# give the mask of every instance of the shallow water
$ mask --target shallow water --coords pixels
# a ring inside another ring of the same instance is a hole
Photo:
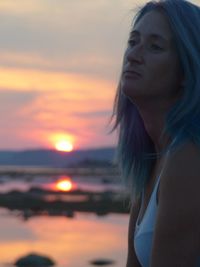
[[[0,193],[4,193],[13,190],[23,191],[27,191],[32,187],[38,187],[43,189],[52,190],[54,191],[55,186],[56,182],[62,179],[69,179],[76,185],[78,189],[82,190],[86,190],[98,192],[109,190],[116,191],[120,191],[124,189],[117,179],[106,184],[102,183],[102,179],[96,177],[90,176],[92,177],[85,177],[73,176],[73,177],[65,175],[58,175],[56,176],[46,176],[48,177],[42,176],[34,176],[28,179],[17,178],[15,179],[9,176],[5,177],[0,176]]]
[[[67,215],[57,214],[55,210],[51,215],[44,213],[40,215],[32,214],[24,217],[23,211],[17,210],[13,211],[0,207],[0,267],[10,267],[19,258],[32,253],[40,254],[52,258],[56,263],[55,267],[85,267],[94,266],[89,262],[96,259],[105,259],[114,260],[113,264],[107,266],[120,267],[125,266],[127,247],[128,214],[111,214],[100,216],[93,213],[79,212],[75,212],[72,218],[67,217]],[[10,177],[0,177],[0,193],[4,193],[13,190],[26,191],[33,187],[38,187],[44,189],[53,189],[57,180],[65,177],[55,176],[57,177],[42,177],[36,176],[29,179],[14,179]],[[79,189],[93,191],[118,190],[122,189],[119,184],[112,183],[104,184],[100,179],[89,177],[70,177]]]
[[[127,239],[128,215],[111,214],[99,217],[91,213],[75,213],[75,217],[71,218],[60,216],[49,216],[45,215],[41,216],[33,217],[26,221],[23,220],[16,211],[12,212],[6,209],[0,209],[0,267],[11,266],[18,258],[31,253],[35,253],[45,255],[51,257],[56,263],[55,267],[87,267],[91,266],[90,261],[95,259],[104,258],[112,260],[116,262],[111,266],[120,267],[125,266],[125,262],[127,250]]]

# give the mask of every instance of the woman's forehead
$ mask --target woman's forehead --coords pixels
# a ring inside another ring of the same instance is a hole
[[[161,38],[171,41],[172,37],[172,33],[168,22],[164,15],[157,11],[151,11],[142,16],[137,23],[135,23],[131,32],[130,31],[130,35],[140,35],[149,36],[149,35],[153,36],[157,38]]]

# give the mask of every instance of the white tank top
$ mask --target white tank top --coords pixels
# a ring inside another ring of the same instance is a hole
[[[153,235],[155,223],[157,209],[156,196],[157,190],[159,183],[161,174],[157,180],[152,193],[147,207],[143,216],[142,221],[138,225],[138,221],[140,217],[141,209],[140,207],[140,209],[138,217],[136,223],[134,237],[134,244],[135,252],[140,263],[142,267],[149,267],[152,244]],[[144,192],[143,190],[142,198],[142,202],[141,207],[143,206],[144,196]]]

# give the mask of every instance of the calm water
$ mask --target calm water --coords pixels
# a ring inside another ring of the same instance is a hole
[[[52,216],[44,215],[32,217],[25,221],[23,219],[18,211],[10,211],[6,209],[0,208],[0,267],[7,266],[11,266],[18,258],[31,253],[35,253],[45,255],[51,257],[56,263],[55,267],[87,267],[91,266],[90,261],[101,258],[105,259],[109,259],[114,261],[113,265],[107,265],[110,266],[121,267],[125,266],[127,247],[128,215],[110,214],[98,217],[95,213],[80,213],[76,212],[74,217],[70,218],[63,216]],[[16,188],[26,191],[30,184],[23,181],[14,182],[5,180],[0,186],[1,191],[5,191]],[[77,177],[76,182],[83,187],[90,188],[94,190],[102,190],[106,187],[115,187],[115,185],[101,185],[100,183],[88,181],[78,181]],[[52,181],[47,181],[40,179],[36,179],[31,183],[35,185],[38,183],[43,186],[51,187]]]
[[[54,190],[55,184],[58,180],[65,179],[71,179],[73,183],[77,185],[78,189],[84,190],[95,191],[95,192],[99,191],[112,190],[114,191],[123,190],[122,185],[118,182],[120,181],[113,181],[112,179],[110,183],[102,183],[102,180],[98,178],[94,177],[81,177],[77,176],[73,177],[63,175],[59,176],[60,175],[56,176],[49,177],[41,176],[36,176],[30,179],[25,179],[6,177],[8,176],[1,177],[0,175],[0,193],[7,192],[13,190],[26,191],[30,189],[32,187],[41,187],[39,188]]]

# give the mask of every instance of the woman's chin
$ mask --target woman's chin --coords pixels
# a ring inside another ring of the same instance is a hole
[[[130,98],[131,97],[138,95],[139,91],[134,86],[130,86],[130,83],[129,85],[124,83],[123,85],[122,83],[121,89],[124,95],[125,95]]]

